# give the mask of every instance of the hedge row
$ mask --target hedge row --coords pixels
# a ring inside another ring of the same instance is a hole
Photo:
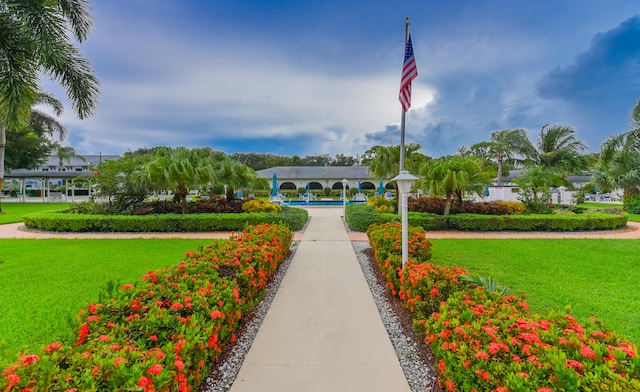
[[[446,391],[535,391],[539,392],[568,391],[640,391],[640,360],[637,346],[593,320],[581,324],[568,313],[555,311],[543,317],[530,312],[524,297],[504,296],[470,284],[463,278],[468,273],[458,267],[444,267],[427,263],[431,255],[431,244],[425,237],[425,233],[414,228],[409,262],[400,270],[401,249],[396,245],[402,228],[398,224],[372,225],[368,232],[378,265],[387,281],[387,288],[402,301],[412,314],[414,327],[429,345],[436,358],[440,385]]]
[[[488,202],[475,202],[468,200],[459,201],[456,199],[451,202],[450,209],[450,214],[469,213],[491,215],[503,215],[524,213],[525,208],[521,202],[508,202],[504,201]],[[443,215],[445,208],[446,200],[440,197],[424,197],[409,198],[408,203],[408,210],[415,212],[425,212]]]
[[[459,214],[444,216],[428,213],[408,212],[408,220],[410,225],[420,227],[426,230],[445,230],[449,229],[465,231],[571,231],[594,230],[612,230],[626,225],[628,216],[624,214],[611,214],[599,212],[574,215],[547,214],[515,215],[500,216],[475,214]],[[346,222],[351,230],[365,232],[369,225],[400,221],[400,216],[395,214],[386,214],[375,211],[373,207],[365,205],[349,205],[346,210]]]
[[[249,313],[264,296],[266,285],[288,253],[293,233],[286,228],[266,224],[252,227],[226,241],[218,241],[196,252],[185,252],[185,258],[178,265],[144,274],[140,281],[112,289],[101,303],[90,304],[78,316],[77,340],[74,344],[55,342],[43,348],[36,354],[22,355],[15,363],[3,369],[0,375],[0,391],[179,391],[195,391],[229,343],[235,341],[235,332],[243,316]]]
[[[40,212],[23,216],[26,227],[49,231],[68,232],[198,232],[221,231],[240,231],[247,225],[253,225],[266,223],[287,225],[293,231],[301,230],[308,218],[308,213],[305,209],[285,208],[279,213],[236,213],[214,214],[188,214],[184,215],[176,214],[133,216],[111,215],[75,214],[66,214],[58,212]]]

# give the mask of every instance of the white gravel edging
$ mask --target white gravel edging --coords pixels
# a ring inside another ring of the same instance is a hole
[[[412,392],[431,392],[438,376],[431,371],[432,367],[418,353],[419,348],[412,338],[406,335],[396,314],[386,300],[384,285],[379,284],[369,258],[365,251],[371,248],[368,241],[351,241],[352,245],[381,317]],[[231,351],[225,358],[223,363],[214,370],[199,388],[199,392],[226,392],[230,390],[244,360],[254,340],[293,258],[299,242],[292,242],[291,252],[278,268],[272,279],[267,286],[267,291],[265,297],[254,309],[252,318],[242,333],[238,338]]]

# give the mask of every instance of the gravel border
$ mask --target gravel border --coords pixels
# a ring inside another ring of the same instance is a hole
[[[351,241],[352,245],[381,317],[412,392],[435,392],[441,390],[437,385],[437,374],[433,365],[433,361],[425,352],[424,345],[420,345],[419,341],[413,333],[410,320],[402,312],[400,303],[388,294],[370,255],[371,248],[368,241]],[[202,392],[227,392],[232,388],[233,383],[262,323],[293,258],[299,242],[293,242],[288,256],[281,264],[267,286],[267,291],[265,297],[256,307],[252,313],[246,316],[246,323],[241,325],[241,330],[237,334],[238,338],[211,373],[204,381],[198,390]]]

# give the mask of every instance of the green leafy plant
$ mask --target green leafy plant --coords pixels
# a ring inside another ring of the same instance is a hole
[[[266,200],[258,199],[253,200],[246,201],[242,206],[242,210],[246,212],[261,212],[278,213],[282,211],[282,207],[280,205],[270,202]]]
[[[491,277],[487,278],[477,275],[463,275],[462,280],[468,283],[474,287],[481,287],[485,289],[490,292],[495,292],[502,296],[506,296],[509,295],[511,290],[508,286],[504,286],[500,288],[497,282]]]

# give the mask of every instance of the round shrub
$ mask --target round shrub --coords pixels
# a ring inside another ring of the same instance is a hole
[[[375,197],[369,198],[366,204],[374,208],[377,212],[384,213],[395,213],[395,204],[392,200],[388,200],[381,196],[377,196]]]
[[[258,199],[254,200],[250,200],[246,202],[242,205],[243,212],[258,212],[279,213],[283,208],[279,205],[265,200]]]

